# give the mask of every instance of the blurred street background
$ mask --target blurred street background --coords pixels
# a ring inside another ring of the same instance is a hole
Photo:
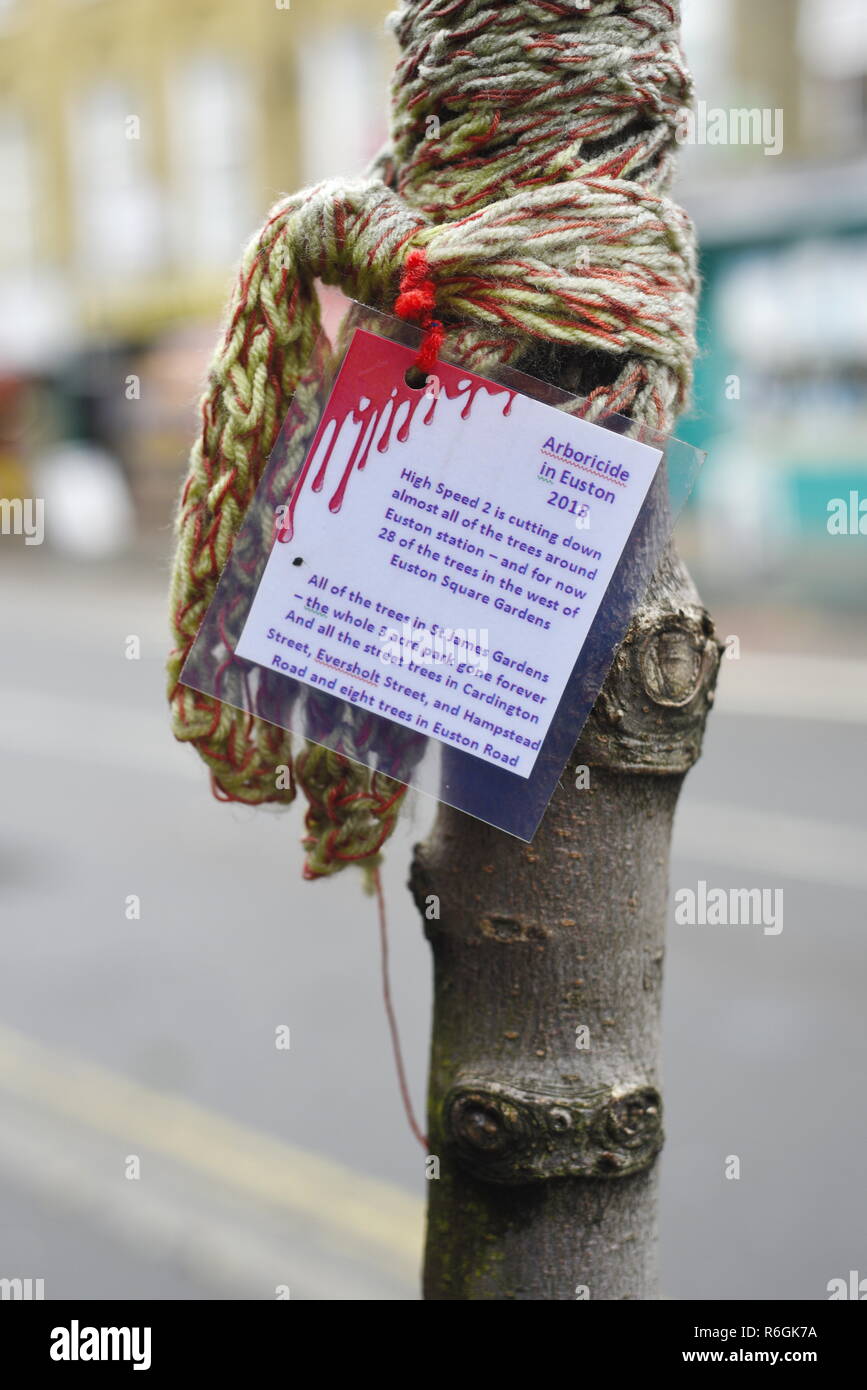
[[[380,994],[375,907],[351,872],[313,886],[300,882],[301,808],[278,814],[216,804],[195,754],[172,743],[164,694],[171,517],[195,427],[197,398],[242,244],[281,193],[326,176],[358,171],[385,140],[391,48],[383,0],[295,0],[284,9],[233,1],[1,0],[0,7],[0,499],[45,498],[45,543],[0,534],[0,754],[0,1278],[45,1279],[45,1297],[415,1299],[423,1230],[424,1160],[403,1120]],[[867,770],[867,19],[862,0],[684,0],[684,41],[704,110],[782,112],[780,149],[761,143],[684,143],[677,196],[699,225],[704,283],[694,406],[676,432],[709,453],[677,542],[728,646],[702,759],[684,784],[674,839],[671,885],[782,888],[786,920],[779,936],[669,925],[664,1051],[667,1143],[662,1162],[663,1291],[668,1298],[825,1298],[828,1280],[867,1268],[865,1173]],[[416,1109],[423,1110],[430,999],[428,951],[405,884],[411,849],[433,820],[434,803],[417,795],[388,848],[385,872],[395,995]],[[741,1161],[739,1181],[724,1178],[729,1155]]]

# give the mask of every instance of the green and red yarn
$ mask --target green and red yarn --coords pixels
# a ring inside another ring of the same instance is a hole
[[[595,364],[582,392],[580,365],[568,386],[589,398],[586,414],[613,410],[666,431],[688,396],[694,351],[695,249],[690,220],[665,194],[672,172],[678,113],[690,100],[690,85],[678,44],[676,6],[663,0],[591,0],[586,8],[555,1],[493,5],[478,0],[406,0],[392,20],[403,54],[394,75],[392,145],[362,180],[324,183],[280,201],[246,250],[201,405],[201,423],[179,508],[170,606],[174,643],[168,666],[174,736],[193,745],[209,769],[214,793],[225,801],[290,803],[299,785],[307,799],[306,875],[319,878],[354,862],[374,866],[397,818],[406,787],[312,741],[293,754],[293,737],[280,727],[181,685],[178,678],[295,392],[305,389],[304,374],[320,332],[316,280],[339,286],[353,299],[412,318],[426,331],[419,366],[429,373],[438,353],[482,375],[498,362],[533,369],[543,355]]]

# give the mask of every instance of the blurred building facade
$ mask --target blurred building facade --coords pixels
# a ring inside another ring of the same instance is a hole
[[[390,0],[0,0],[0,496],[32,492],[38,461],[59,444],[92,445],[116,462],[142,533],[166,530],[194,424],[196,396],[232,276],[246,239],[282,193],[320,178],[359,170],[385,138],[392,47],[383,27]],[[679,196],[697,221],[702,247],[703,294],[694,410],[677,431],[710,453],[691,513],[697,565],[713,586],[763,579],[794,597],[864,598],[865,548],[827,534],[827,501],[867,491],[867,11],[862,0],[683,0],[684,41],[704,114],[680,152]]]
[[[259,5],[219,0],[0,0],[0,492],[14,492],[34,457],[58,440],[93,440],[110,449],[127,476],[143,527],[165,524],[191,430],[191,401],[244,243],[281,193],[323,177],[360,168],[386,137],[386,88],[391,61],[383,0],[270,0]]]
[[[712,589],[757,593],[787,601],[863,606],[867,600],[867,545],[863,536],[830,534],[828,508],[833,499],[867,498],[867,8],[859,0],[744,0],[684,0],[685,41],[704,112],[704,143],[683,145],[678,194],[698,224],[703,282],[694,409],[677,431],[710,453],[694,501],[696,565]],[[759,123],[732,119],[731,112],[759,111],[780,148],[766,152],[762,141],[730,139],[733,134],[760,133]],[[728,116],[712,131],[714,112]]]

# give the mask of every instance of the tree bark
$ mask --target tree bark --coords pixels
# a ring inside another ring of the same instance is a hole
[[[430,1300],[653,1299],[657,1294],[654,1161],[662,1142],[659,1060],[660,1010],[669,846],[673,814],[683,775],[698,755],[720,657],[711,624],[681,563],[670,550],[621,649],[538,833],[530,846],[443,805],[429,842],[417,847],[410,884],[421,913],[431,893],[440,897],[440,920],[424,920],[434,956],[435,994],[428,1109],[430,1148],[440,1158],[440,1177],[431,1182],[424,1292]],[[589,767],[589,787],[576,789],[575,767]]]
[[[698,754],[720,653],[707,615],[678,556],[667,548],[531,846],[441,806],[431,840],[417,848],[410,883],[434,952],[435,998],[427,1128],[440,1176],[431,1176],[424,1296],[429,1299],[650,1299],[656,1296],[655,1163],[663,1139],[659,1079],[660,996],[671,823],[682,778]],[[547,181],[587,177],[590,190],[628,179],[652,195],[665,192],[673,168],[674,116],[690,87],[677,55],[677,5],[658,0],[593,0],[579,6],[529,0],[506,7],[404,0],[397,31],[404,53],[396,77],[391,174],[402,195],[435,223]],[[576,350],[562,342],[525,344],[513,365],[584,397],[620,382],[622,410],[666,429],[689,377],[690,314],[682,315],[671,340],[685,346],[679,376],[640,351]],[[660,247],[688,232],[648,228],[631,246],[632,264],[659,265]],[[663,488],[644,523],[669,530]],[[576,253],[607,238],[576,227]],[[681,276],[678,304],[694,294],[694,281]],[[589,767],[589,786],[576,785],[575,768]],[[439,916],[429,920],[428,899],[439,898]]]

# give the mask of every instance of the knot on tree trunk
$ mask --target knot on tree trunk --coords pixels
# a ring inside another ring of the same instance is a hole
[[[660,1095],[653,1086],[634,1087],[617,1094],[602,1089],[560,1096],[525,1090],[490,1080],[476,1082],[462,1081],[447,1094],[443,1106],[446,1139],[465,1168],[476,1177],[489,1182],[512,1185],[564,1177],[626,1177],[650,1165],[663,1144]]]
[[[685,773],[699,757],[707,714],[713,701],[723,645],[716,638],[711,618],[700,602],[689,575],[676,553],[670,547],[610,667],[604,686],[586,722],[574,754],[577,763],[642,772]]]

